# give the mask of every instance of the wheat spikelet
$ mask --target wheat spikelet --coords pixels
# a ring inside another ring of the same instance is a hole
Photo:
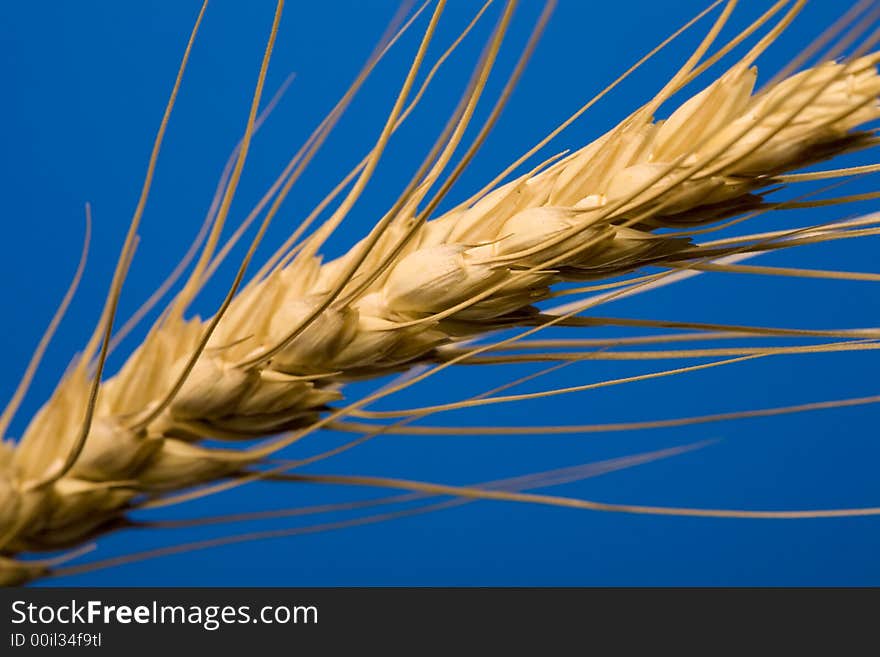
[[[359,406],[328,414],[329,405],[343,399],[344,383],[406,370],[420,364],[472,359],[478,352],[457,349],[456,344],[500,328],[540,326],[545,320],[533,304],[549,299],[557,283],[609,279],[647,267],[712,266],[704,260],[737,252],[737,248],[695,244],[691,238],[702,227],[766,207],[761,193],[781,183],[788,171],[874,144],[872,133],[858,130],[880,116],[879,54],[821,63],[756,92],[754,60],[801,8],[797,2],[759,46],[663,120],[653,118],[659,106],[690,79],[735,4],[729,2],[694,57],[658,95],[600,138],[504,184],[493,186],[443,215],[429,220],[436,199],[425,202],[461,138],[493,63],[513,4],[507,7],[469,91],[436,152],[409,189],[368,236],[342,257],[324,264],[319,249],[358,197],[353,191],[333,216],[294,251],[285,251],[240,291],[234,286],[222,310],[208,321],[183,315],[210,262],[244,162],[259,100],[259,84],[242,148],[195,273],[146,338],[116,374],[102,381],[101,369],[115,311],[105,312],[105,336],[98,335],[17,441],[0,443],[0,568],[1,580],[16,584],[45,574],[47,566],[13,558],[16,554],[77,545],[132,509],[166,494],[240,474],[312,431],[358,410]],[[361,174],[365,183],[397,121],[442,7],[439,2],[388,123]],[[398,487],[434,493],[492,496],[480,491],[397,482]],[[252,441],[291,432],[241,448],[221,449],[200,444],[206,440]],[[131,251],[127,241],[119,269],[120,283]],[[562,314],[550,322],[570,319],[575,313]]]

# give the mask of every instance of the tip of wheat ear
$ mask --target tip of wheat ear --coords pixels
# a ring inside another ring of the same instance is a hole
[[[671,234],[653,234],[653,228],[706,223],[741,209],[743,201],[771,183],[776,175],[859,144],[853,129],[879,116],[880,79],[874,55],[845,63],[826,63],[787,79],[755,96],[756,70],[738,65],[661,122],[639,110],[601,138],[539,172],[511,181],[470,204],[424,224],[393,257],[397,224],[363,259],[365,272],[390,259],[390,265],[346,303],[331,305],[269,360],[243,367],[282,340],[288,331],[323,305],[349,260],[362,255],[358,246],[341,259],[323,265],[317,257],[296,259],[293,265],[274,270],[235,298],[208,346],[172,402],[146,427],[133,428],[128,419],[158,403],[195,349],[204,322],[172,318],[156,327],[117,374],[104,383],[92,427],[78,460],[64,476],[46,486],[35,485],[70,449],[90,380],[82,366],[63,381],[14,448],[5,442],[0,450],[0,551],[7,553],[72,545],[121,513],[139,496],[201,484],[234,472],[261,458],[261,451],[211,449],[198,444],[203,439],[248,440],[313,423],[327,404],[342,397],[338,386],[347,380],[384,374],[426,359],[437,347],[505,323],[514,324],[558,282],[615,275],[652,263],[674,262],[688,241]],[[0,580],[18,583],[40,574],[44,566],[0,557]]]

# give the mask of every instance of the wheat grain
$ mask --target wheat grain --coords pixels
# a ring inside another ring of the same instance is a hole
[[[798,2],[759,46],[661,122],[652,116],[662,102],[691,79],[734,5],[730,2],[692,59],[655,98],[591,144],[483,193],[430,222],[422,206],[467,126],[509,18],[510,4],[488,52],[432,166],[426,167],[370,236],[334,262],[322,263],[317,251],[357,198],[358,184],[329,221],[289,256],[285,253],[225,305],[213,320],[184,319],[183,310],[204,280],[245,159],[259,99],[256,92],[245,138],[205,247],[188,285],[116,375],[104,380],[88,366],[99,344],[94,342],[17,441],[0,445],[0,566],[0,579],[11,584],[44,575],[46,566],[14,559],[14,554],[76,545],[143,501],[239,473],[289,443],[292,439],[229,450],[200,445],[206,439],[251,440],[329,422],[325,409],[342,398],[345,382],[377,377],[436,360],[475,362],[470,351],[442,349],[501,327],[530,326],[537,320],[534,304],[549,298],[556,283],[614,277],[651,265],[703,269],[734,266],[692,262],[706,255],[689,239],[694,229],[762,207],[761,191],[797,177],[782,175],[811,163],[874,144],[872,134],[857,129],[880,116],[879,54],[825,62],[756,92],[753,61],[803,4]],[[365,184],[398,120],[432,31],[430,26],[382,135],[360,173]],[[145,199],[142,195],[113,287],[118,291]],[[767,351],[759,349],[709,350],[703,355],[751,358]],[[452,488],[396,482],[403,488],[449,492]],[[858,342],[803,349],[808,351],[861,348]],[[393,417],[441,409],[434,407],[389,414]],[[114,314],[105,312],[106,347]],[[479,495],[473,489],[455,489],[455,495]],[[441,1],[430,25],[441,16]]]

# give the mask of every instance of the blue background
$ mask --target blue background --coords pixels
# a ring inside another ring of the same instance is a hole
[[[94,204],[95,234],[86,278],[11,432],[18,436],[93,327],[140,187],[151,144],[199,3],[107,1],[0,4],[0,59],[6,92],[0,110],[4,141],[0,154],[2,312],[0,398],[9,397],[79,258],[84,201]],[[880,518],[776,521],[698,519],[608,514],[496,502],[479,502],[444,511],[364,526],[194,552],[48,582],[54,584],[175,585],[738,585],[880,584]],[[380,475],[465,484],[610,458],[707,439],[721,439],[714,447],[545,491],[612,502],[755,509],[848,507],[879,504],[877,408],[866,407],[633,433],[503,437],[384,437],[311,469],[316,472]],[[209,8],[165,141],[142,230],[143,238],[119,309],[126,318],[173,267],[198,229],[223,164],[243,128],[274,3],[218,1]],[[706,4],[703,0],[599,2],[563,0],[505,113],[480,154],[453,190],[449,202],[465,198]],[[678,377],[567,396],[436,416],[430,424],[588,423],[663,418],[876,394],[877,352],[772,358]],[[266,99],[291,71],[298,74],[289,93],[255,140],[230,221],[240,220],[356,74],[394,12],[393,2],[288,2],[267,83]],[[609,306],[600,312],[625,316],[820,328],[877,326],[876,284],[713,274]],[[495,6],[449,63],[410,122],[399,132],[357,208],[326,250],[335,255],[362,236],[405,184],[455,104],[500,8]],[[264,258],[371,145],[418,42],[415,29],[386,58],[285,205],[259,254]],[[685,59],[709,24],[700,23],[564,133],[545,154],[586,144],[651,96]],[[383,491],[285,484],[258,484],[165,511],[163,517],[191,517],[375,497]],[[361,512],[176,530],[122,532],[101,539],[97,558],[251,530],[295,527],[372,513]],[[524,373],[524,367],[452,371],[378,406],[397,409],[478,393]],[[761,264],[876,271],[876,237],[800,249],[759,258]],[[764,80],[836,17],[843,5],[817,0],[760,62]],[[661,363],[583,363],[527,385],[523,391],[580,383],[673,365]],[[498,93],[541,7],[526,1],[517,13],[486,98]],[[755,231],[824,221],[874,209],[869,203],[814,212],[767,215],[750,224]],[[452,1],[428,58],[436,57],[466,23],[478,4]],[[204,315],[215,307],[232,272],[228,267],[196,305]],[[314,454],[347,438],[325,432],[296,447],[295,455]],[[743,3],[725,35],[746,24],[765,3]],[[870,178],[845,187],[845,194],[872,189]],[[584,337],[628,333],[596,330],[564,333]],[[870,162],[872,152],[845,161]]]

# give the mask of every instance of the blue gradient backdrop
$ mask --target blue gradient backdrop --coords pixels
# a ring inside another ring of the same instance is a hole
[[[0,66],[5,74],[0,157],[2,311],[0,397],[9,397],[76,264],[83,228],[83,203],[94,204],[95,234],[86,279],[14,426],[17,436],[88,335],[96,319],[142,178],[150,148],[198,2],[62,2],[0,4]],[[194,552],[46,583],[136,585],[733,585],[880,584],[880,518],[788,521],[718,520],[608,514],[481,501],[444,511],[358,527]],[[547,436],[419,438],[384,437],[311,469],[316,472],[381,475],[467,484],[709,439],[720,441],[700,451],[546,491],[612,502],[732,508],[831,508],[879,504],[877,409],[864,406],[816,413],[632,433]],[[224,161],[242,129],[275,3],[217,1],[210,7],[169,128],[143,225],[142,241],[120,306],[121,317],[130,314],[172,268],[195,234]],[[445,204],[466,197],[704,5],[706,0],[631,0],[615,3],[563,0],[498,126]],[[588,423],[672,417],[876,394],[877,352],[774,358],[653,382],[436,417],[434,424]],[[255,142],[230,221],[239,221],[354,76],[395,11],[392,2],[293,2],[288,3],[267,84],[267,96],[293,71],[294,84]],[[616,304],[601,312],[627,316],[807,327],[877,326],[877,284],[710,275]],[[418,111],[394,140],[360,204],[327,249],[332,256],[362,236],[404,185],[453,107],[499,10],[496,6],[444,69]],[[260,252],[262,258],[370,147],[418,42],[415,30],[384,61],[286,203]],[[654,93],[685,59],[709,24],[702,24],[646,66],[562,135],[545,154],[584,145]],[[189,517],[368,498],[382,491],[283,484],[258,484],[165,511],[165,517]],[[247,531],[293,527],[354,517],[340,514],[188,529],[122,532],[100,540],[99,557]],[[483,371],[459,369],[380,405],[393,409],[476,394],[526,371],[513,367]],[[806,248],[759,259],[764,264],[876,271],[876,238]],[[763,80],[830,23],[846,3],[816,1],[761,61]],[[586,362],[527,385],[528,390],[581,383],[667,365]],[[487,97],[497,94],[541,7],[531,0],[519,8]],[[751,224],[756,232],[872,210],[864,205],[816,212],[762,217]],[[431,52],[434,57],[454,38],[478,5],[452,1]],[[227,267],[197,304],[203,315],[215,307],[233,271]],[[346,438],[326,432],[303,443],[293,454],[313,454]],[[746,24],[766,3],[744,3],[725,35]],[[871,190],[869,179],[845,187],[847,193]],[[845,160],[868,162],[871,154]]]

